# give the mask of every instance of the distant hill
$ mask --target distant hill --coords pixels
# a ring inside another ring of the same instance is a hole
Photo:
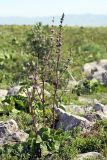
[[[81,15],[66,15],[64,20],[64,24],[67,25],[76,26],[74,25],[83,26],[107,26],[107,15],[96,15],[88,14],[85,14]],[[13,24],[22,25],[30,25],[34,24],[38,22],[42,22],[44,24],[49,24],[50,26],[52,19],[51,15],[50,17],[31,17],[33,18],[25,17],[0,17],[0,25],[8,24],[9,25]],[[59,18],[59,16],[55,16],[55,25],[58,25],[59,23],[60,16]]]

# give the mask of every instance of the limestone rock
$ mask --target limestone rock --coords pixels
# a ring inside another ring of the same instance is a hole
[[[63,109],[62,111],[61,111],[59,108],[60,111],[59,111],[57,111],[57,113],[58,115],[58,112],[64,112],[65,110],[65,114],[63,113],[63,119],[67,113],[67,115],[68,115],[72,114],[70,115],[75,116],[73,115],[78,116],[80,117],[81,115],[86,119],[91,122],[96,122],[96,120],[107,120],[107,105],[104,105],[100,103],[97,101],[92,104],[94,105],[85,106],[81,106],[72,104],[68,105],[61,105]],[[55,109],[57,110],[59,110],[57,109]]]
[[[86,113],[84,116],[84,119],[85,117],[88,121],[92,122],[95,122],[96,120],[96,116],[94,114],[90,113]]]
[[[20,89],[21,89],[21,86],[15,86],[10,88],[9,89],[7,95],[12,96],[13,96],[18,94]]]
[[[76,85],[78,85],[79,82],[75,80],[70,80],[68,83],[67,88],[68,90],[72,90]]]
[[[14,139],[16,141],[25,142],[28,137],[28,134],[23,131],[16,131],[18,132],[14,132],[12,135],[12,139]]]
[[[70,104],[68,105],[62,105],[62,106],[67,113],[70,113],[78,115],[83,114],[85,114],[85,107],[80,106],[78,105]]]
[[[2,136],[5,136],[3,134],[10,134],[18,130],[18,126],[17,126],[17,123],[12,119],[8,121],[5,122],[0,122],[0,139]],[[2,133],[4,133],[2,134]]]
[[[87,160],[91,159],[100,160],[106,160],[100,153],[96,152],[90,152],[86,153],[80,154],[74,159],[77,160]]]
[[[104,109],[104,105],[98,102],[93,106],[93,109],[97,112],[98,111],[102,111],[102,113]]]
[[[107,120],[107,105],[104,105],[100,103],[98,103],[94,105],[93,108],[95,111],[95,113],[98,119],[105,120]]]
[[[91,79],[94,78],[95,78],[101,82],[102,84],[107,85],[107,59],[103,59],[103,60],[91,62],[92,63],[86,63],[83,67],[83,72],[86,74],[87,78]]]
[[[12,119],[10,120],[9,120],[5,122],[0,122],[0,145],[2,145],[9,142],[11,143],[14,142],[20,142],[18,141],[22,142],[25,142],[26,140],[29,136],[28,134],[23,131],[20,131],[18,128],[18,126],[16,122]]]
[[[23,91],[20,93],[19,93],[22,86],[15,86],[11,88],[10,88],[7,93],[7,95],[12,96],[17,95],[18,94],[26,97],[27,93],[27,91],[25,88],[24,91]],[[41,97],[41,91],[42,93],[41,87],[37,86],[37,88],[35,90],[35,95],[38,95],[38,93]],[[45,96],[49,97],[52,95],[46,90],[44,90]],[[28,88],[29,93],[32,92],[33,87],[32,86]]]
[[[6,95],[7,95],[8,91],[4,89],[0,89],[0,99],[5,99]]]
[[[76,115],[70,114],[66,112],[59,108],[55,108],[55,111],[58,117],[58,122],[56,124],[56,129],[61,128],[66,131],[67,130],[69,130],[75,127],[79,126],[83,129],[85,130],[86,129],[90,129],[92,125],[92,123],[88,121],[88,120],[83,117],[78,116]]]
[[[89,104],[93,104],[94,103],[94,99],[89,98],[80,96],[79,95],[78,100],[79,102]]]

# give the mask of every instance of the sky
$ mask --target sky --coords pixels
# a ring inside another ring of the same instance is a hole
[[[65,15],[72,14],[84,14],[88,13],[93,14],[107,14],[107,0],[0,0],[0,17],[3,16],[3,17],[12,16],[30,17],[34,17],[37,16],[41,17],[46,16],[54,16],[58,15],[60,16],[64,11]]]

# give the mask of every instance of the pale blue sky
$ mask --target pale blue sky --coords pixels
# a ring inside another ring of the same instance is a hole
[[[24,16],[28,17],[41,16],[50,16],[61,15],[63,11],[66,15],[69,14],[82,14],[86,13],[99,14],[107,14],[107,0],[0,0],[0,16]]]

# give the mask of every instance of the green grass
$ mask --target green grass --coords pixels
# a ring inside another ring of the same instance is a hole
[[[88,28],[82,27],[69,27],[65,26],[63,29],[63,36],[62,55],[63,59],[67,60],[67,52],[72,50],[70,60],[71,58],[72,62],[69,68],[69,71],[73,76],[76,80],[82,79],[86,76],[82,73],[82,67],[85,63],[106,58],[107,58],[107,35],[106,37],[107,31],[107,27]],[[0,26],[0,88],[7,88],[11,85],[16,85],[24,79],[25,77],[23,73],[26,62],[32,62],[33,60],[31,55],[27,55],[24,49],[22,42],[26,39],[26,35],[30,30],[32,26],[17,26]],[[69,133],[62,133],[59,130],[58,133],[53,133],[53,129],[51,135],[48,131],[44,132],[44,136],[48,137],[50,139],[50,143],[52,142],[56,142],[56,139],[59,138],[58,141],[61,145],[59,150],[55,154],[60,158],[68,156],[68,159],[80,152],[81,153],[89,151],[98,151],[102,153],[107,158],[107,146],[105,145],[107,141],[107,137],[106,136],[105,131],[101,132],[99,130],[100,126],[102,128],[104,127],[100,124],[99,128],[97,128],[99,132],[97,136],[92,134],[85,138],[80,136],[78,133],[73,134]],[[87,101],[83,102],[79,101],[79,97],[76,93],[69,92],[62,95],[61,99],[61,103],[68,104],[72,103],[81,106],[92,105],[95,99],[99,101],[104,104],[107,104],[107,94],[106,90],[101,91],[89,93],[82,93],[80,96],[86,99],[91,99],[92,103]],[[32,127],[31,119],[32,121],[31,115],[23,111],[11,113],[7,115],[0,116],[0,121],[5,121],[12,118],[18,123],[19,128],[29,133]],[[47,115],[48,119],[51,119],[50,113],[47,109]],[[44,28],[48,32],[50,26],[44,26]],[[46,145],[46,141],[42,141],[42,145]],[[54,147],[54,143],[47,147]],[[39,122],[42,118],[40,110],[40,116]],[[11,148],[12,152],[17,150]],[[18,155],[20,158],[20,154],[18,150]],[[7,155],[4,155],[5,160]],[[66,82],[63,80],[63,84]],[[70,142],[68,137],[70,136]],[[24,154],[23,151],[20,153]],[[30,146],[33,147],[33,144]],[[34,140],[34,136],[32,139]],[[9,152],[7,156],[8,157]],[[26,144],[27,146],[27,141]]]

